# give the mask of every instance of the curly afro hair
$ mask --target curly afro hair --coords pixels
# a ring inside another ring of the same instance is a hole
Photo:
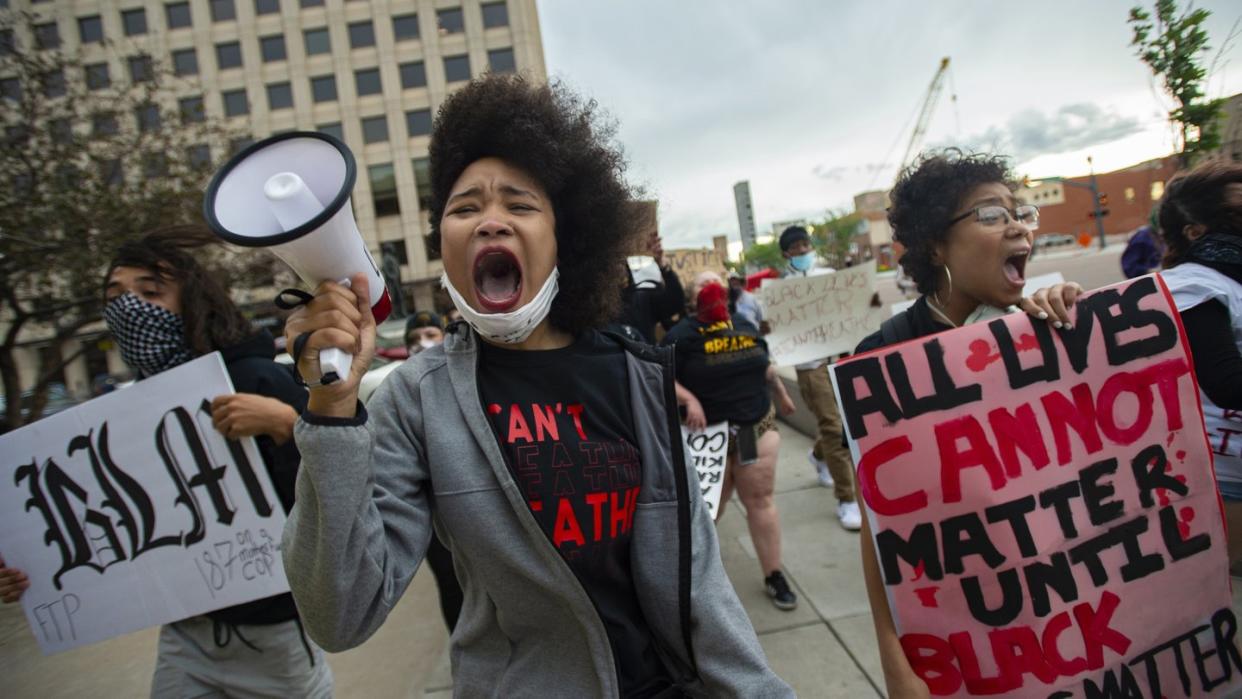
[[[1176,175],[1168,184],[1158,207],[1159,228],[1167,246],[1164,267],[1172,267],[1183,261],[1192,241],[1186,236],[1185,229],[1192,225],[1201,225],[1209,232],[1242,235],[1242,165],[1234,163],[1209,162],[1195,168],[1189,172]]]
[[[923,155],[919,161],[904,171],[890,193],[891,205],[888,211],[888,218],[895,240],[907,248],[900,261],[903,268],[915,282],[920,293],[926,295],[935,294],[942,276],[933,260],[936,245],[947,240],[951,221],[965,197],[978,185],[1001,182],[1013,189],[1012,176],[1005,157],[982,154],[965,154],[955,148]]]
[[[440,245],[440,223],[453,183],[470,164],[484,157],[497,157],[523,170],[542,184],[553,206],[558,249],[559,289],[548,317],[553,326],[575,335],[588,328],[604,326],[618,314],[621,287],[609,281],[623,276],[624,255],[636,227],[629,204],[635,195],[624,179],[625,159],[613,141],[616,126],[600,117],[596,102],[583,100],[562,85],[537,85],[518,75],[487,74],[455,92],[439,107],[429,152],[432,193],[429,207],[433,245]]]

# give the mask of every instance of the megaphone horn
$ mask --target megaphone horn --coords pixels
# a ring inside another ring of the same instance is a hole
[[[290,266],[311,288],[328,279],[348,285],[351,276],[360,272],[368,275],[371,311],[378,324],[391,312],[391,301],[379,270],[359,232],[350,207],[350,195],[357,176],[355,159],[346,145],[330,135],[314,132],[291,132],[276,135],[252,144],[230,159],[212,178],[205,197],[204,212],[208,225],[223,240],[240,246],[267,248]],[[319,358],[324,384],[348,375],[353,355],[336,349],[322,351]]]

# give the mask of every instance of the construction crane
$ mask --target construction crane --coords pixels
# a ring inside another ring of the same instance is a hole
[[[949,73],[950,57],[943,57],[938,69],[930,85],[913,130],[907,147],[898,170],[899,175],[906,168],[917,155],[927,130],[931,116],[943,88],[946,77]],[[956,103],[956,95],[952,94],[951,99]]]

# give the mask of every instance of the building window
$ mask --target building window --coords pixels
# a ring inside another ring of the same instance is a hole
[[[1162,198],[1165,188],[1165,183],[1162,181],[1153,181],[1150,186],[1150,198],[1152,202],[1157,201]]]
[[[1136,197],[1136,190],[1132,187],[1126,187],[1124,190],[1124,196],[1127,203],[1134,202]]]
[[[189,48],[172,51],[172,59],[175,75],[179,76],[194,75],[198,74],[199,70],[195,48]]]
[[[300,0],[300,7],[304,8],[319,7],[324,6],[324,0]]]
[[[240,67],[242,66],[242,55],[239,42],[227,42],[216,45],[216,50],[217,66],[219,70],[223,70]]]
[[[367,144],[384,142],[388,141],[388,126],[386,116],[382,115],[360,119],[361,123],[364,141]]]
[[[166,156],[162,153],[149,153],[144,160],[144,176],[148,179],[154,179],[167,176],[168,172],[168,165]]]
[[[508,26],[509,22],[506,2],[490,2],[481,5],[484,29]]]
[[[21,91],[20,80],[17,78],[2,78],[0,81],[0,98],[16,101],[20,101],[21,97]]]
[[[78,25],[81,44],[85,44],[102,42],[103,38],[103,30],[101,17],[97,15],[84,17],[78,19]]]
[[[406,245],[404,241],[386,241],[381,243],[381,256],[386,255],[391,255],[396,259],[399,264],[404,265],[408,264],[408,255]]]
[[[432,195],[432,186],[430,174],[429,158],[415,158],[412,162],[419,208],[425,215],[429,212]]]
[[[100,163],[100,174],[105,184],[111,187],[116,187],[122,184],[124,177],[124,173],[123,164],[119,158],[104,161]]]
[[[464,20],[461,8],[450,8],[448,9],[442,9],[437,11],[437,24],[440,35],[446,35],[464,32]]]
[[[250,136],[245,136],[233,139],[229,142],[229,149],[230,155],[234,155],[238,153],[254,143],[255,139]]]
[[[49,127],[51,138],[55,143],[64,144],[70,142],[73,136],[71,121],[67,118],[53,120],[49,123]]]
[[[165,5],[167,26],[169,29],[173,29],[192,26],[192,19],[191,10],[188,2],[178,2]]]
[[[208,169],[211,164],[211,156],[210,147],[205,144],[197,144],[187,148],[187,162],[190,168],[195,171],[203,171]]]
[[[293,98],[291,88],[289,81],[267,85],[267,94],[269,110],[289,109],[293,107]]]
[[[249,109],[247,95],[245,89],[239,89],[223,92],[222,95],[225,115],[229,117],[245,115],[249,113]]]
[[[333,123],[321,124],[316,126],[316,130],[320,132],[331,136],[343,142],[344,138],[342,125],[339,121]]]
[[[135,115],[139,132],[152,132],[159,129],[161,125],[161,121],[159,111],[157,106],[153,104],[145,104],[135,109]]]
[[[196,123],[205,121],[205,114],[204,101],[201,96],[193,96],[179,99],[179,112],[183,123]]]
[[[39,24],[33,26],[33,30],[36,47],[40,49],[53,49],[58,48],[61,44],[58,28],[55,22]]]
[[[351,48],[355,49],[360,48],[371,47],[375,45],[375,39],[374,28],[372,22],[370,20],[352,23],[348,24],[348,33]]]
[[[447,56],[443,58],[446,83],[469,80],[471,75],[468,55],[460,55],[456,56]]]
[[[145,9],[141,8],[122,11],[121,16],[123,28],[125,36],[133,36],[146,34],[148,30]]]
[[[418,18],[417,13],[399,16],[393,18],[393,29],[394,37],[395,41],[415,40],[419,39],[419,33]]]
[[[256,15],[261,15],[277,13],[280,11],[279,0],[255,0],[254,5]]]
[[[334,74],[311,78],[311,86],[313,103],[336,101],[338,97]]]
[[[407,130],[409,137],[429,135],[432,130],[432,116],[429,109],[420,109],[406,112]]]
[[[516,72],[516,65],[514,51],[511,47],[502,49],[488,50],[489,69],[494,73],[509,73]]]
[[[153,77],[152,60],[150,56],[144,55],[128,57],[128,64],[131,81],[135,83],[150,81]]]
[[[88,89],[93,90],[105,89],[111,85],[109,66],[107,63],[98,63],[96,64],[90,64],[85,66],[85,79]]]
[[[427,83],[425,68],[423,61],[415,61],[399,65],[399,73],[402,89],[409,89],[421,87],[425,87]]]
[[[43,94],[48,98],[54,98],[62,96],[66,94],[66,83],[63,69],[50,71],[42,75],[41,81]]]
[[[382,88],[380,74],[378,68],[355,70],[356,92],[358,96],[364,96],[382,93]]]
[[[0,56],[13,54],[16,50],[16,46],[12,29],[4,29],[0,31]]]
[[[284,61],[287,57],[285,39],[283,35],[274,35],[259,38],[262,60],[265,62],[271,62]]]
[[[92,133],[96,136],[106,137],[117,134],[119,130],[119,125],[115,114],[108,112],[101,112],[92,116]]]
[[[304,30],[304,34],[305,54],[312,55],[327,53],[331,52],[330,38],[328,28],[324,28]]]
[[[236,13],[234,0],[210,0],[210,13],[213,21],[218,22],[227,21],[236,19]]]
[[[389,163],[367,167],[371,188],[373,205],[376,217],[396,215],[400,214],[400,209],[393,164]]]

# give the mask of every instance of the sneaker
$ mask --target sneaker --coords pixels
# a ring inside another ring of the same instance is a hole
[[[851,531],[856,531],[860,530],[862,521],[859,507],[856,502],[850,501],[848,502],[839,502],[837,509],[837,516],[844,529]]]
[[[795,609],[797,605],[797,596],[790,588],[782,572],[778,570],[774,572],[765,579],[766,592],[776,607],[781,610],[788,611]]]
[[[819,483],[822,487],[829,488],[834,487],[834,481],[826,463],[816,458],[812,448],[807,455],[808,460],[817,473]]]

